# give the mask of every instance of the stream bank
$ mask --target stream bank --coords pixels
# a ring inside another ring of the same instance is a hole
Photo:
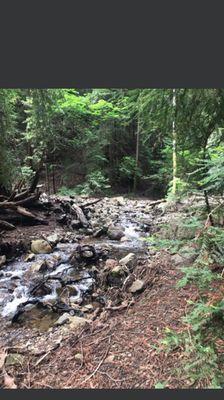
[[[150,200],[132,200],[119,198],[105,198],[85,210],[88,226],[82,227],[73,221],[71,231],[71,221],[58,224],[58,212],[54,215],[48,227],[41,228],[32,234],[25,246],[27,251],[1,267],[1,302],[0,306],[2,330],[1,339],[1,347],[7,350],[13,360],[9,361],[7,371],[14,376],[19,387],[26,387],[32,384],[21,376],[28,361],[32,360],[33,370],[32,387],[47,387],[44,382],[37,384],[36,367],[40,374],[39,365],[43,366],[44,361],[61,354],[62,349],[66,352],[76,345],[83,336],[100,335],[97,331],[112,330],[118,325],[118,332],[125,331],[126,318],[136,325],[138,333],[145,335],[149,328],[158,323],[158,330],[170,317],[170,311],[175,314],[175,300],[169,292],[175,290],[172,283],[163,285],[163,280],[176,279],[178,272],[167,253],[162,251],[156,253],[144,240],[159,228],[158,227],[164,220],[164,212],[159,203],[153,206]],[[69,385],[60,378],[55,387],[86,387],[77,373],[77,383],[73,379]],[[157,297],[158,303],[164,297],[165,307],[157,314],[161,321],[154,317],[149,321]],[[45,250],[49,247],[49,252],[45,253],[31,252],[37,239],[45,243]],[[132,333],[127,332],[127,341],[132,342]],[[74,368],[77,368],[77,354],[82,354],[76,350]],[[173,219],[178,210],[174,209],[170,211]],[[167,305],[166,293],[173,306]],[[131,383],[127,381],[122,387],[130,387]],[[109,387],[113,386],[113,379],[109,379]],[[22,355],[19,362],[14,354]],[[123,343],[124,338],[123,333],[119,343]],[[137,322],[140,315],[141,321],[139,327]],[[182,306],[183,297],[179,300]],[[66,370],[63,366],[61,374]],[[114,387],[118,385],[120,377]],[[85,345],[89,346],[88,339]],[[139,307],[143,307],[140,313]]]

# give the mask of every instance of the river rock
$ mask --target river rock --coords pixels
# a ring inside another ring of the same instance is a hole
[[[122,267],[123,266],[118,265],[114,267],[111,271],[111,275],[117,277],[115,276],[120,276],[124,275],[124,271]]]
[[[84,250],[82,253],[82,257],[85,258],[93,258],[94,255],[92,251],[90,250]]]
[[[143,290],[145,284],[143,280],[140,280],[138,279],[134,281],[129,289],[129,293],[130,292],[134,294]]]
[[[125,242],[129,240],[126,236],[122,236],[124,237],[121,237],[120,242]]]
[[[92,304],[88,304],[84,306],[80,309],[84,312],[89,312],[93,311],[94,307]]]
[[[40,262],[35,263],[31,265],[30,270],[30,271],[35,273],[36,271],[37,273],[46,271],[48,269],[48,265],[46,261],[45,260],[41,260]]]
[[[70,315],[69,313],[66,313],[62,314],[54,324],[56,326],[60,326],[64,324],[69,322],[70,320]]]
[[[60,241],[59,237],[57,233],[56,233],[49,235],[47,238],[47,240],[50,244],[55,245]]]
[[[130,253],[128,254],[124,257],[121,260],[120,258],[119,264],[125,266],[130,267],[135,259],[135,255],[134,253]]]
[[[74,329],[81,328],[79,327],[84,327],[85,325],[90,323],[91,322],[87,319],[82,317],[74,316],[70,316],[69,328]]]
[[[90,322],[88,319],[81,317],[76,316],[72,316],[68,313],[63,313],[54,324],[56,326],[60,326],[66,324],[70,325],[67,327],[70,329],[77,329],[77,328],[85,326],[86,324]]]
[[[81,226],[81,224],[79,220],[72,220],[70,224],[71,228],[74,229],[79,229]]]
[[[111,240],[118,240],[118,241],[125,235],[122,229],[117,227],[110,227],[107,232],[108,236]]]
[[[40,239],[36,240],[33,240],[31,243],[31,251],[36,254],[47,254],[52,252],[52,248],[48,242],[44,240]]]
[[[6,262],[6,257],[7,256],[3,255],[1,256],[0,257],[0,268],[4,266]]]
[[[107,259],[105,263],[105,269],[109,269],[109,270],[117,266],[118,264],[117,260],[113,259]]]
[[[125,206],[126,202],[125,204],[125,200],[123,196],[119,196],[115,198],[114,197],[115,204],[118,206]]]

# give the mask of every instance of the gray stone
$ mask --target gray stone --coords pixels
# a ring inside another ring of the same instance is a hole
[[[37,273],[46,271],[48,269],[48,265],[46,261],[44,260],[43,259],[42,261],[35,263],[31,265],[30,270],[32,272],[37,272]]]
[[[123,266],[117,265],[119,266],[115,266],[111,271],[111,275],[114,276],[120,276],[124,275],[124,271],[122,267]]]
[[[47,254],[52,252],[53,251],[52,248],[48,242],[44,240],[40,239],[36,240],[33,240],[31,243],[31,251],[36,254]]]
[[[29,253],[24,259],[25,262],[30,262],[34,260],[35,258],[35,254],[33,253]]]
[[[94,255],[92,251],[90,250],[86,250],[82,252],[82,257],[85,258],[92,258]]]
[[[70,315],[69,313],[66,313],[62,314],[54,324],[56,326],[60,326],[66,323],[69,323],[70,319]]]
[[[119,196],[115,198],[114,197],[115,204],[118,206],[125,206],[126,203],[124,197],[120,196]]]
[[[134,293],[132,294],[139,292],[143,290],[145,284],[143,280],[140,280],[138,279],[134,281],[129,289],[129,292]]]
[[[117,227],[110,227],[107,232],[108,236],[111,240],[118,240],[118,241],[125,235],[122,229]]]
[[[59,242],[60,238],[59,240],[59,237],[57,233],[56,233],[49,235],[47,238],[47,240],[50,244],[55,245]]]
[[[126,256],[121,259],[120,258],[119,264],[125,266],[129,267],[133,264],[133,260],[134,261],[136,257],[134,253],[130,253],[126,255]]]
[[[109,270],[117,266],[118,264],[117,260],[113,259],[107,259],[105,263],[105,269]]]
[[[175,254],[171,256],[171,260],[175,265],[179,265],[183,263],[184,262],[184,258],[180,255],[179,254]]]
[[[78,353],[74,356],[75,360],[82,362],[83,362],[83,355],[80,353]]]
[[[4,266],[6,262],[6,257],[7,256],[3,255],[1,256],[0,257],[0,268]]]
[[[87,319],[81,317],[75,316],[70,316],[70,324],[69,328],[74,329],[75,329],[85,326],[85,325],[90,323],[91,322]]]

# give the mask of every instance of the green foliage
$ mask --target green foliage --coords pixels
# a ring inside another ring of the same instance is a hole
[[[165,389],[167,383],[165,382],[157,382],[155,385],[155,389]]]
[[[222,282],[223,278],[221,272],[216,273],[212,272],[210,266],[215,262],[223,266],[223,254],[224,234],[222,229],[211,226],[203,231],[197,241],[200,246],[199,256],[192,266],[181,268],[183,275],[182,279],[179,281],[177,287],[180,288],[192,283],[197,285],[200,290],[201,296],[197,302],[188,301],[190,308],[185,317],[182,318],[183,328],[181,332],[176,332],[168,328],[166,329],[162,344],[168,352],[180,348],[183,350],[184,357],[179,371],[193,386],[201,385],[212,388],[219,388],[223,386],[224,381],[220,366],[223,366],[223,360],[218,349],[218,343],[224,339],[224,305],[223,292],[212,289],[212,282]]]
[[[175,196],[172,192],[172,188],[173,182],[172,180],[168,185],[167,200],[168,201],[173,201],[178,199],[179,200],[184,197],[185,197],[187,193],[190,189],[190,184],[186,182],[179,178],[177,178],[176,181],[177,190]]]
[[[87,175],[87,179],[85,183],[83,184],[77,185],[75,189],[76,193],[82,195],[98,195],[105,194],[108,190],[110,188],[109,179],[105,177],[101,171],[95,171]]]
[[[175,239],[163,239],[156,235],[152,235],[144,239],[147,243],[149,243],[150,248],[157,250],[165,249],[170,251],[170,253],[176,253],[183,244],[187,242],[186,241]]]
[[[184,274],[177,284],[177,287],[180,288],[185,286],[188,284],[193,283],[197,285],[200,289],[203,289],[209,286],[210,283],[215,279],[215,275],[211,271],[209,267],[207,266],[201,267],[196,265],[194,266],[182,267],[181,270]]]

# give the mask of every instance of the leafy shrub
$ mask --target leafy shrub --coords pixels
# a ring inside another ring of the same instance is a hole
[[[93,195],[93,194],[97,195],[104,194],[110,187],[109,180],[101,171],[97,170],[98,171],[94,171],[87,175],[87,179],[85,183],[76,186],[75,190],[77,194],[84,195]]]
[[[142,173],[141,174],[141,169],[136,165],[136,161],[134,157],[128,156],[126,156],[122,158],[119,168],[119,172],[121,177],[130,179],[130,180],[134,178],[134,176],[136,176],[140,177]]]
[[[221,388],[224,382],[223,374],[222,370],[223,366],[223,359],[220,350],[220,345],[223,350],[224,326],[224,299],[222,285],[220,290],[211,291],[211,285],[212,281],[221,282],[223,278],[221,273],[213,273],[210,267],[210,263],[217,262],[223,263],[223,257],[224,233],[220,228],[210,227],[204,230],[198,240],[200,247],[200,253],[195,263],[190,267],[181,268],[184,275],[178,283],[178,287],[182,287],[190,283],[196,284],[200,290],[201,297],[197,302],[189,301],[188,303],[192,306],[190,310],[183,319],[183,328],[182,332],[175,332],[167,327],[162,342],[167,352],[177,349],[178,347],[182,349],[184,355],[179,372],[191,383],[191,386],[215,388]]]
[[[109,179],[104,176],[101,171],[95,171],[87,175],[87,181],[82,184],[77,185],[74,189],[70,189],[64,186],[60,188],[59,193],[59,194],[64,195],[97,195],[104,194],[110,187],[109,183]]]

